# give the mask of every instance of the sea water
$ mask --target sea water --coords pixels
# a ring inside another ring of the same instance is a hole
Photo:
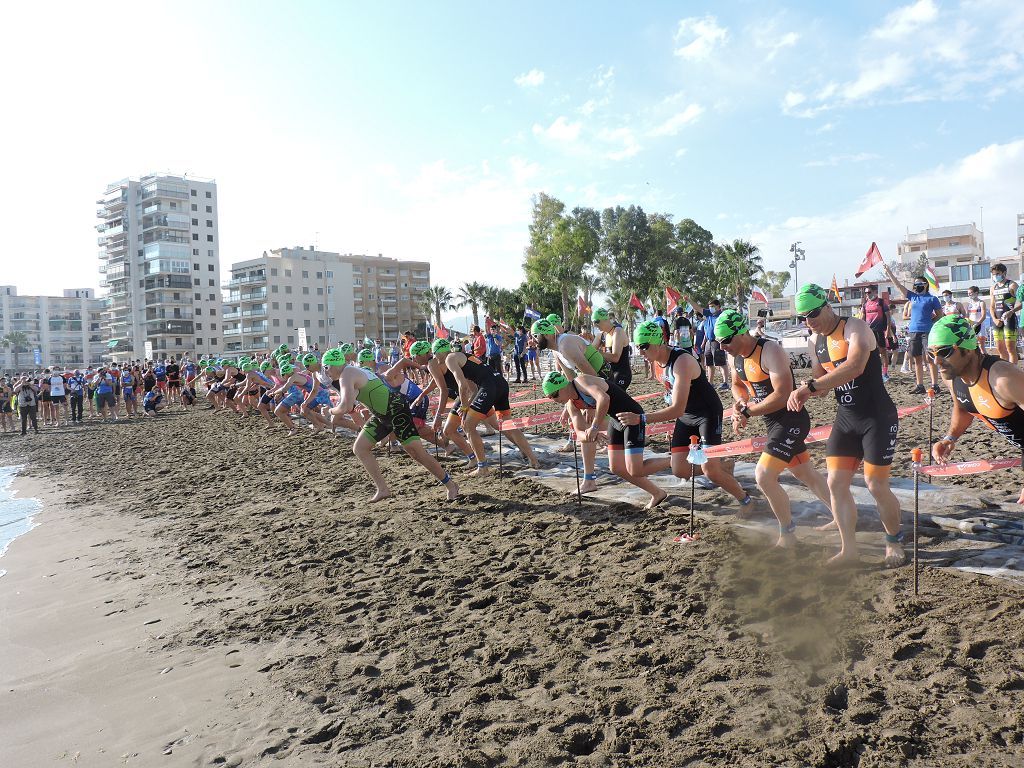
[[[30,530],[34,527],[33,516],[39,512],[42,506],[40,501],[34,498],[18,498],[11,486],[16,475],[19,467],[0,467],[0,557],[4,554],[12,541]],[[0,569],[0,577],[4,574],[6,570]]]

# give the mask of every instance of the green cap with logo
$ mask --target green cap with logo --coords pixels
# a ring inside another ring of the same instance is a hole
[[[321,361],[325,367],[338,367],[346,365],[346,359],[344,351],[340,348],[331,348],[325,352]]]
[[[452,351],[452,345],[449,339],[445,338],[436,338],[432,345],[431,350],[434,355],[446,354]]]
[[[554,335],[558,333],[555,322],[551,321],[550,316],[547,318],[543,318],[535,321],[531,327],[531,333],[535,335]]]
[[[542,383],[542,390],[545,396],[549,397],[569,385],[570,381],[561,371],[551,371],[545,377]]]
[[[594,323],[607,320],[609,319],[609,311],[604,308],[599,308],[594,310],[592,317]]]
[[[375,363],[375,355],[372,349],[364,349],[359,351],[357,358],[358,363],[361,365],[371,365]]]
[[[429,354],[431,350],[430,344],[427,341],[421,340],[412,344],[409,349],[409,353],[411,357],[415,357]]]
[[[821,307],[828,303],[828,298],[825,289],[816,284],[809,283],[802,286],[797,293],[795,299],[795,306],[797,314],[805,314]]]
[[[354,354],[356,350],[353,344],[347,343],[341,343],[338,348],[342,353],[344,355]]]
[[[646,321],[641,323],[635,328],[633,336],[633,342],[639,345],[643,344],[656,345],[660,345],[664,344],[664,338],[662,326],[653,321]]]
[[[548,315],[545,319],[554,325],[562,325],[562,320],[560,316],[553,313]]]
[[[304,367],[308,367],[315,364],[319,362],[319,361],[316,355],[312,353],[309,353],[301,357],[301,363]]]
[[[734,309],[724,309],[716,320],[714,328],[714,335],[718,341],[728,343],[733,337],[747,332],[749,328],[746,318],[739,312]]]
[[[946,315],[935,322],[928,335],[928,345],[938,347],[953,346],[968,350],[974,350],[978,348],[978,341],[972,325],[964,318],[958,315]]]

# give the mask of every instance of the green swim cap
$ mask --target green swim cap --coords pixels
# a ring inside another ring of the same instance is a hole
[[[259,364],[258,369],[262,372],[269,370],[273,367],[273,362],[270,360],[264,360]]]
[[[434,340],[431,349],[433,354],[437,355],[452,352],[452,346],[450,340],[445,338],[439,338]]]
[[[347,343],[341,343],[337,349],[344,355],[354,354],[356,350],[353,344]]]
[[[249,361],[240,365],[241,372],[246,373],[254,371],[257,369],[257,365],[253,361]]]
[[[213,366],[208,365],[203,369],[205,373],[215,373],[217,369]]]
[[[279,357],[283,355],[288,354],[290,351],[287,343],[283,343],[275,350],[274,355],[275,357]]]
[[[344,366],[346,362],[345,354],[341,348],[333,348],[326,351],[324,354],[321,362],[326,367],[337,367]]]
[[[319,361],[316,355],[312,353],[309,353],[301,357],[301,363],[304,367],[308,367],[315,364]]]
[[[531,332],[535,335],[556,335],[558,332],[554,322],[550,320],[551,315],[550,317],[537,320],[531,325]]]
[[[279,371],[282,376],[289,376],[295,372],[295,367],[292,363],[288,362],[282,362],[279,367]]]
[[[934,323],[928,336],[928,345],[938,347],[953,346],[968,350],[974,350],[978,348],[977,338],[972,326],[966,319],[958,315],[946,315]]]
[[[545,377],[542,383],[542,390],[545,396],[549,397],[569,385],[570,381],[564,374],[559,371],[551,371]]]
[[[593,322],[595,323],[609,319],[609,313],[607,309],[599,308],[594,310],[592,317]]]
[[[409,351],[410,356],[414,357],[429,354],[431,350],[430,344],[426,341],[421,340],[414,343],[410,346]]]
[[[357,360],[360,365],[367,364],[375,364],[375,356],[373,350],[369,349],[364,349],[359,351],[357,358]]]
[[[749,328],[746,318],[739,312],[733,309],[724,309],[716,320],[714,328],[714,335],[718,341],[728,341],[733,337],[747,332]]]
[[[555,325],[562,325],[562,320],[560,316],[553,313],[548,315],[545,319]]]
[[[818,308],[828,303],[828,299],[826,291],[820,285],[809,283],[801,287],[795,298],[795,306],[797,314],[805,314]]]
[[[646,321],[639,324],[634,331],[633,338],[633,342],[639,345],[643,344],[664,345],[664,337],[661,325],[653,321]]]

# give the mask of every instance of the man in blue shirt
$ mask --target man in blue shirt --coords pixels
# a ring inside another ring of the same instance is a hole
[[[499,332],[498,326],[492,325],[489,333],[485,335],[487,361],[494,371],[503,374],[502,357],[503,339]]]
[[[514,336],[514,346],[513,357],[516,375],[515,383],[521,383],[528,380],[525,357],[527,340],[527,333],[525,327],[521,325],[516,329]]]
[[[86,380],[80,370],[76,369],[68,380],[68,388],[70,395],[70,405],[71,409],[72,423],[78,423],[82,421],[84,399],[86,387]]]
[[[923,384],[923,372],[924,354],[927,347],[927,337],[935,321],[943,316],[942,304],[937,297],[929,293],[927,279],[923,276],[914,276],[912,290],[908,290],[894,275],[887,264],[883,260],[882,265],[888,277],[900,292],[904,294],[910,303],[911,313],[907,353],[911,356],[915,372],[916,386],[910,394],[925,394],[926,390]],[[939,394],[937,371],[935,363],[929,359],[928,364],[932,388]]]
[[[704,318],[699,322],[703,337],[703,347],[698,353],[698,359],[707,369],[708,381],[714,386],[715,371],[720,367],[722,374],[722,382],[717,388],[721,391],[729,390],[727,361],[726,356],[715,336],[715,323],[722,312],[721,301],[712,298],[707,307],[703,307],[688,295],[684,295],[684,299],[692,306],[697,317]]]

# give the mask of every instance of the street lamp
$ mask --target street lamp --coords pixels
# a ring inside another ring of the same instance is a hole
[[[789,265],[790,269],[794,270],[794,279],[796,291],[799,291],[800,285],[798,275],[798,263],[803,260],[806,260],[806,255],[804,250],[800,248],[801,240],[791,244],[790,251],[793,254],[793,258]]]

